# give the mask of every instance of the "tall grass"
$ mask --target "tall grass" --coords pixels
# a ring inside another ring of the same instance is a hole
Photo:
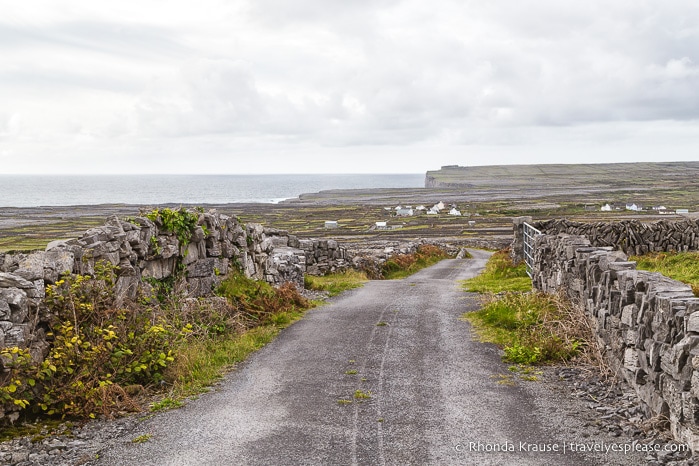
[[[592,363],[602,366],[602,360],[597,347],[593,341],[591,327],[581,308],[574,306],[561,296],[531,292],[531,279],[527,276],[524,264],[515,265],[510,258],[508,250],[501,250],[492,255],[481,275],[464,282],[464,290],[484,293],[483,305],[479,311],[464,313],[463,318],[472,324],[481,341],[494,343],[503,347],[505,361],[520,364],[541,364],[564,361],[577,356],[583,356]]]
[[[525,263],[514,265],[509,255],[509,250],[502,250],[493,254],[488,261],[484,271],[478,276],[463,282],[465,291],[484,293],[488,292],[495,293],[506,291],[526,291],[531,290],[531,280],[526,273]]]
[[[401,254],[393,256],[384,263],[382,269],[382,278],[389,279],[397,279],[404,278],[413,274],[424,268],[431,266],[442,260],[450,257],[448,253],[443,249],[433,245],[426,244],[419,246],[416,252],[412,254]]]
[[[304,282],[306,288],[311,290],[328,292],[330,296],[334,296],[348,290],[360,287],[369,280],[366,273],[350,269],[343,272],[325,275],[326,276],[319,276],[305,275]]]
[[[480,311],[466,313],[463,317],[471,323],[482,341],[501,345],[504,349],[504,361],[522,364],[540,364],[567,360],[578,354],[585,347],[583,343],[589,339],[589,325],[580,311],[571,306],[558,296],[541,293],[509,293],[499,297],[489,296]]]
[[[695,295],[699,297],[699,252],[663,252],[659,253],[653,253],[642,256],[634,256],[629,259],[637,262],[637,269],[660,273],[668,277],[690,285]]]

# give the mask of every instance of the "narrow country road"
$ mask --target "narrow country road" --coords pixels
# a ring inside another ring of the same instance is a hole
[[[179,409],[157,415],[139,425],[138,431],[118,441],[111,449],[101,452],[99,465],[336,465],[583,464],[600,463],[594,458],[573,454],[519,452],[520,442],[545,443],[563,442],[553,420],[541,416],[537,398],[525,385],[510,386],[497,383],[498,374],[506,374],[497,349],[473,340],[469,324],[460,319],[461,313],[478,308],[478,296],[462,292],[457,281],[473,276],[482,269],[489,253],[473,250],[473,260],[447,260],[404,280],[374,281],[334,299],[330,304],[308,312],[304,319],[282,332],[279,337],[226,377],[220,387]],[[508,441],[518,452],[469,451],[490,448]],[[139,445],[130,441],[140,434],[151,434],[150,440]]]

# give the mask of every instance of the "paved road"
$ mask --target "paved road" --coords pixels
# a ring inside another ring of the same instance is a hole
[[[475,342],[471,337],[469,324],[459,319],[461,314],[478,306],[477,296],[462,292],[457,281],[478,274],[489,254],[473,250],[474,260],[446,260],[403,281],[373,281],[336,299],[330,304],[313,310],[229,376],[219,388],[180,409],[158,415],[140,425],[139,430],[101,454],[101,464],[171,465],[414,464],[591,464],[574,454],[500,453],[469,451],[469,442],[480,442],[481,450],[506,441],[519,451],[521,442],[550,443],[567,440],[555,438],[550,420],[541,418],[536,398],[527,387],[500,385],[495,377],[506,372],[496,348]],[[148,443],[134,444],[129,440],[145,432],[153,435]],[[353,397],[358,390],[371,396],[362,400]]]

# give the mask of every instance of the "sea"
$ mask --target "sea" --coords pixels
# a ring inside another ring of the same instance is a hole
[[[424,174],[295,174],[291,175],[48,175],[44,176],[30,175],[0,175],[0,207],[23,207],[122,204],[147,205],[173,203],[190,204],[265,203],[277,203],[283,200],[296,198],[302,194],[334,189],[407,188],[424,187]]]

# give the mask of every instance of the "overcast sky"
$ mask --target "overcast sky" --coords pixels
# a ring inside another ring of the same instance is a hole
[[[0,19],[0,173],[418,173],[447,164],[472,165],[526,163],[699,160],[699,3],[695,0],[407,0],[137,0],[99,2],[84,0],[34,0],[5,3]]]

